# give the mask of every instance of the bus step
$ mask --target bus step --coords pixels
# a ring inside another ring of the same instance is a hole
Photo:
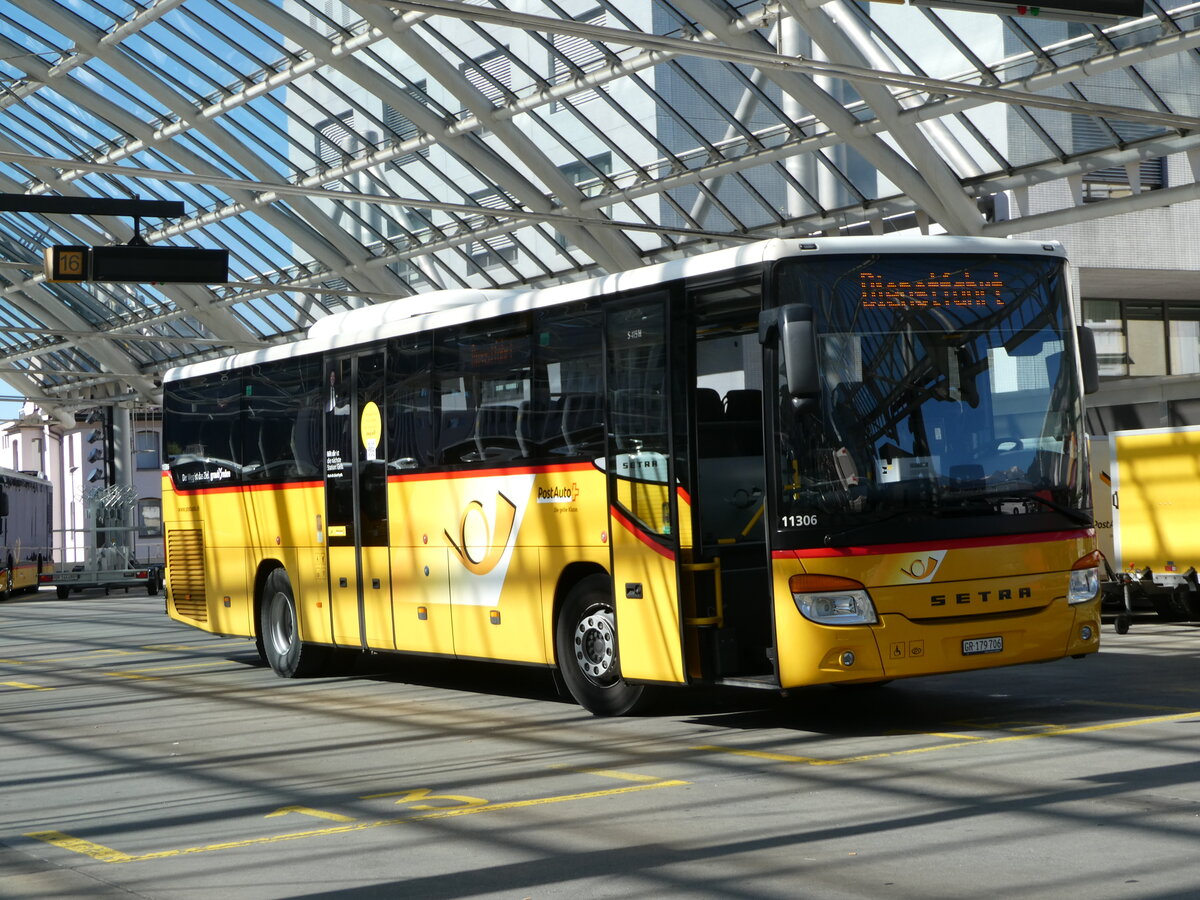
[[[715,679],[713,683],[722,685],[774,690],[779,690],[779,683],[774,675],[762,675],[756,676],[748,675],[746,676],[734,676]]]

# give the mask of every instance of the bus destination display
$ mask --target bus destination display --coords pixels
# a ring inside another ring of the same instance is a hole
[[[859,274],[861,304],[863,308],[906,308],[1003,306],[1007,284],[998,272],[987,272],[977,276],[964,270],[956,273],[930,273],[924,278],[892,278],[866,271]]]

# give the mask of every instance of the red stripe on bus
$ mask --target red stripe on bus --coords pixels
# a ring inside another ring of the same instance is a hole
[[[1093,538],[1095,534],[1094,528],[1081,530],[1019,535],[956,539],[945,541],[927,541],[838,548],[804,548],[793,550],[772,550],[772,557],[776,559],[796,559],[864,556],[946,549],[956,549],[1029,544]]]
[[[303,482],[274,483],[188,488],[174,487],[174,492],[179,495],[189,495],[252,492],[292,489],[317,488],[325,486],[323,481],[307,481]]]
[[[592,470],[596,467],[590,462],[583,462],[552,464],[541,466],[510,467],[446,472],[424,472],[408,474],[389,474],[388,483],[497,477],[507,475],[550,474]],[[224,485],[186,488],[173,485],[176,494],[187,495],[227,493],[243,491],[265,491],[282,489],[315,488],[325,486],[322,480],[315,481],[237,485]],[[164,473],[164,480],[170,479],[169,473]]]
[[[614,521],[648,547],[673,563],[676,557],[675,552],[664,547],[654,540],[615,507],[610,507],[610,513]]]
[[[501,467],[485,469],[442,472],[421,472],[394,474],[388,476],[388,482],[432,481],[437,480],[498,477],[509,475],[549,474],[565,472],[590,470],[596,468],[592,462],[585,462],[552,464],[540,466]]]

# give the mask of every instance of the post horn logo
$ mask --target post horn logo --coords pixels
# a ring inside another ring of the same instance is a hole
[[[491,529],[482,503],[476,500],[469,501],[460,518],[457,542],[448,530],[444,530],[444,537],[464,567],[474,575],[484,575],[492,571],[500,561],[512,537],[516,508],[514,503],[498,491],[495,498]],[[468,529],[482,528],[482,541],[477,533],[468,537]]]
[[[905,575],[917,582],[927,582],[933,578],[945,555],[945,551],[941,551],[922,558],[916,558],[906,567],[901,566],[901,572]]]

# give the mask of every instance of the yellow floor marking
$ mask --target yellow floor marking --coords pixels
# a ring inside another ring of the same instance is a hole
[[[952,743],[833,759],[826,759],[708,745],[692,747],[696,750],[744,756],[782,762],[794,762],[812,765],[837,765],[947,750],[1039,738],[1086,734],[1136,726],[1183,720],[1200,716],[1200,710],[1184,713],[1152,717],[1098,725],[1074,727],[1053,727],[1041,732],[1014,734],[991,738],[982,738]]]
[[[228,663],[228,660],[222,659],[193,663],[170,666],[161,666],[110,672],[104,673],[112,677],[133,678],[154,678],[158,676],[147,675],[142,673],[162,672],[211,667]]]
[[[21,689],[40,690],[51,690],[55,689],[51,687],[39,686],[22,682],[14,681],[8,681],[4,682],[0,682],[0,686],[8,686]]]
[[[198,648],[223,646],[228,645],[216,640],[207,640],[189,644],[168,644],[144,645],[139,649],[153,651],[190,651]]]
[[[396,804],[413,804],[408,807],[413,810],[439,810],[447,807],[424,804],[416,805],[412,801],[421,800],[448,800],[463,806],[474,807],[484,806],[489,802],[485,799],[463,795],[443,794],[434,794],[431,789],[419,788],[361,796],[360,799],[376,799],[397,797]]]
[[[33,832],[25,836],[37,839],[61,848],[67,850],[85,855],[102,862],[127,862],[133,858],[128,855],[96,843],[73,837],[57,831]]]
[[[646,784],[589,792],[491,804],[479,806],[444,809],[412,815],[306,831],[135,855],[127,854],[55,831],[34,832],[23,835],[93,858],[98,861],[112,863],[139,862],[327,836],[350,833],[403,824],[408,822],[514,809],[578,800],[592,799],[665,787],[683,786],[691,783],[679,780],[665,780]]]
[[[602,769],[582,767],[572,767],[564,765],[557,765],[552,768],[578,773],[631,781],[649,783],[657,782],[661,779],[656,776]]]
[[[300,806],[287,806],[266,815],[263,818],[272,818],[294,813],[305,815],[317,818],[340,822],[350,822],[354,821],[354,817],[347,816],[340,814],[322,811]]]
[[[132,655],[141,652],[136,650],[117,649],[96,650],[77,656],[46,658],[42,658],[27,660],[26,663],[39,664],[45,664],[84,661],[95,661],[97,656],[108,655]]]
[[[1182,712],[1186,711],[1185,708],[1177,706],[1168,706],[1108,701],[1097,701],[1077,699],[1070,701],[1074,704],[1102,707],[1124,708],[1142,710],[1150,710],[1164,712],[1169,711]]]
[[[23,665],[27,664],[23,661],[10,659],[0,659],[0,664],[15,665]]]

